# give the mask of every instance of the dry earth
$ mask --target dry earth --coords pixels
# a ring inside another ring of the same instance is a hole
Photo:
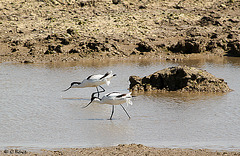
[[[10,61],[27,63],[38,62],[76,61],[86,58],[104,58],[153,57],[159,59],[180,59],[188,58],[190,53],[195,53],[220,56],[226,55],[235,56],[240,56],[240,0],[166,0],[72,0],[5,0],[0,2],[0,62]]]

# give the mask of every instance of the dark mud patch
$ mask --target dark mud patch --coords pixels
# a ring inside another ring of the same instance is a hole
[[[161,70],[154,73],[148,76],[141,78],[137,76],[130,76],[129,80],[130,82],[130,90],[133,91],[141,92],[148,91],[170,91],[191,92],[221,92],[223,93],[231,91],[224,79],[218,78],[217,78],[211,74],[204,70],[198,69],[193,67],[183,66],[178,66],[176,67],[172,67]]]

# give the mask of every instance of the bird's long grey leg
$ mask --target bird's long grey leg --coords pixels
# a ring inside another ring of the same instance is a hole
[[[131,118],[129,114],[128,114],[126,110],[122,105],[121,103],[120,105],[126,113],[130,120],[130,118]]]
[[[114,114],[114,105],[112,105],[112,113],[109,120],[112,120],[113,112]]]
[[[91,94],[93,95],[91,97],[93,98],[96,93],[97,93],[98,96],[97,96],[99,99],[100,93],[105,92],[105,90],[102,86],[98,86],[103,90],[99,91],[98,87],[96,87],[97,90],[98,91]]]
[[[91,100],[93,98],[95,94],[98,94],[97,98],[98,97],[99,99],[100,93],[99,95],[100,91],[99,93],[98,87],[96,87],[97,91],[98,92],[93,92],[91,96]]]
[[[98,88],[99,87],[96,87],[98,95],[99,98],[100,94]]]
[[[98,93],[106,92],[105,91],[105,90],[102,86],[98,86],[103,90]]]

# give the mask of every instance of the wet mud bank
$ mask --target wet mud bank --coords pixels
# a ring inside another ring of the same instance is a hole
[[[156,72],[148,76],[141,78],[138,76],[130,76],[129,81],[130,81],[130,85],[129,89],[134,92],[155,91],[168,91],[191,92],[221,92],[223,93],[231,91],[224,79],[218,78],[204,70],[198,69],[194,67],[182,66],[179,66],[175,67],[170,67]]]
[[[240,20],[239,16],[240,4],[239,0],[211,0],[195,1],[189,0],[181,1],[177,0],[163,1],[154,0],[150,1],[146,0],[141,1],[135,0],[118,1],[102,0],[75,0],[71,1],[55,0],[22,0],[18,1],[10,0],[0,2],[0,9],[2,13],[0,16],[0,62],[20,62],[24,63],[45,62],[70,62],[77,61],[88,58],[122,58],[147,56],[164,59],[187,59],[189,54],[208,54],[218,56],[240,56]]]

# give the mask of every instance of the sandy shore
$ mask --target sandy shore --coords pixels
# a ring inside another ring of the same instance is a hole
[[[22,150],[11,149],[2,151],[1,150],[0,155],[19,155],[17,154],[26,155],[36,155],[40,156],[47,155],[93,155],[91,156],[100,155],[104,156],[109,155],[140,155],[144,156],[149,155],[159,155],[163,156],[170,155],[175,156],[180,155],[178,156],[192,155],[196,156],[197,155],[201,156],[222,155],[235,156],[240,155],[240,151],[218,151],[203,149],[196,149],[198,150],[190,149],[176,149],[160,148],[148,147],[141,144],[119,144],[121,145],[110,147],[106,147],[84,148],[68,148],[49,150],[42,149],[38,152],[33,152]]]

